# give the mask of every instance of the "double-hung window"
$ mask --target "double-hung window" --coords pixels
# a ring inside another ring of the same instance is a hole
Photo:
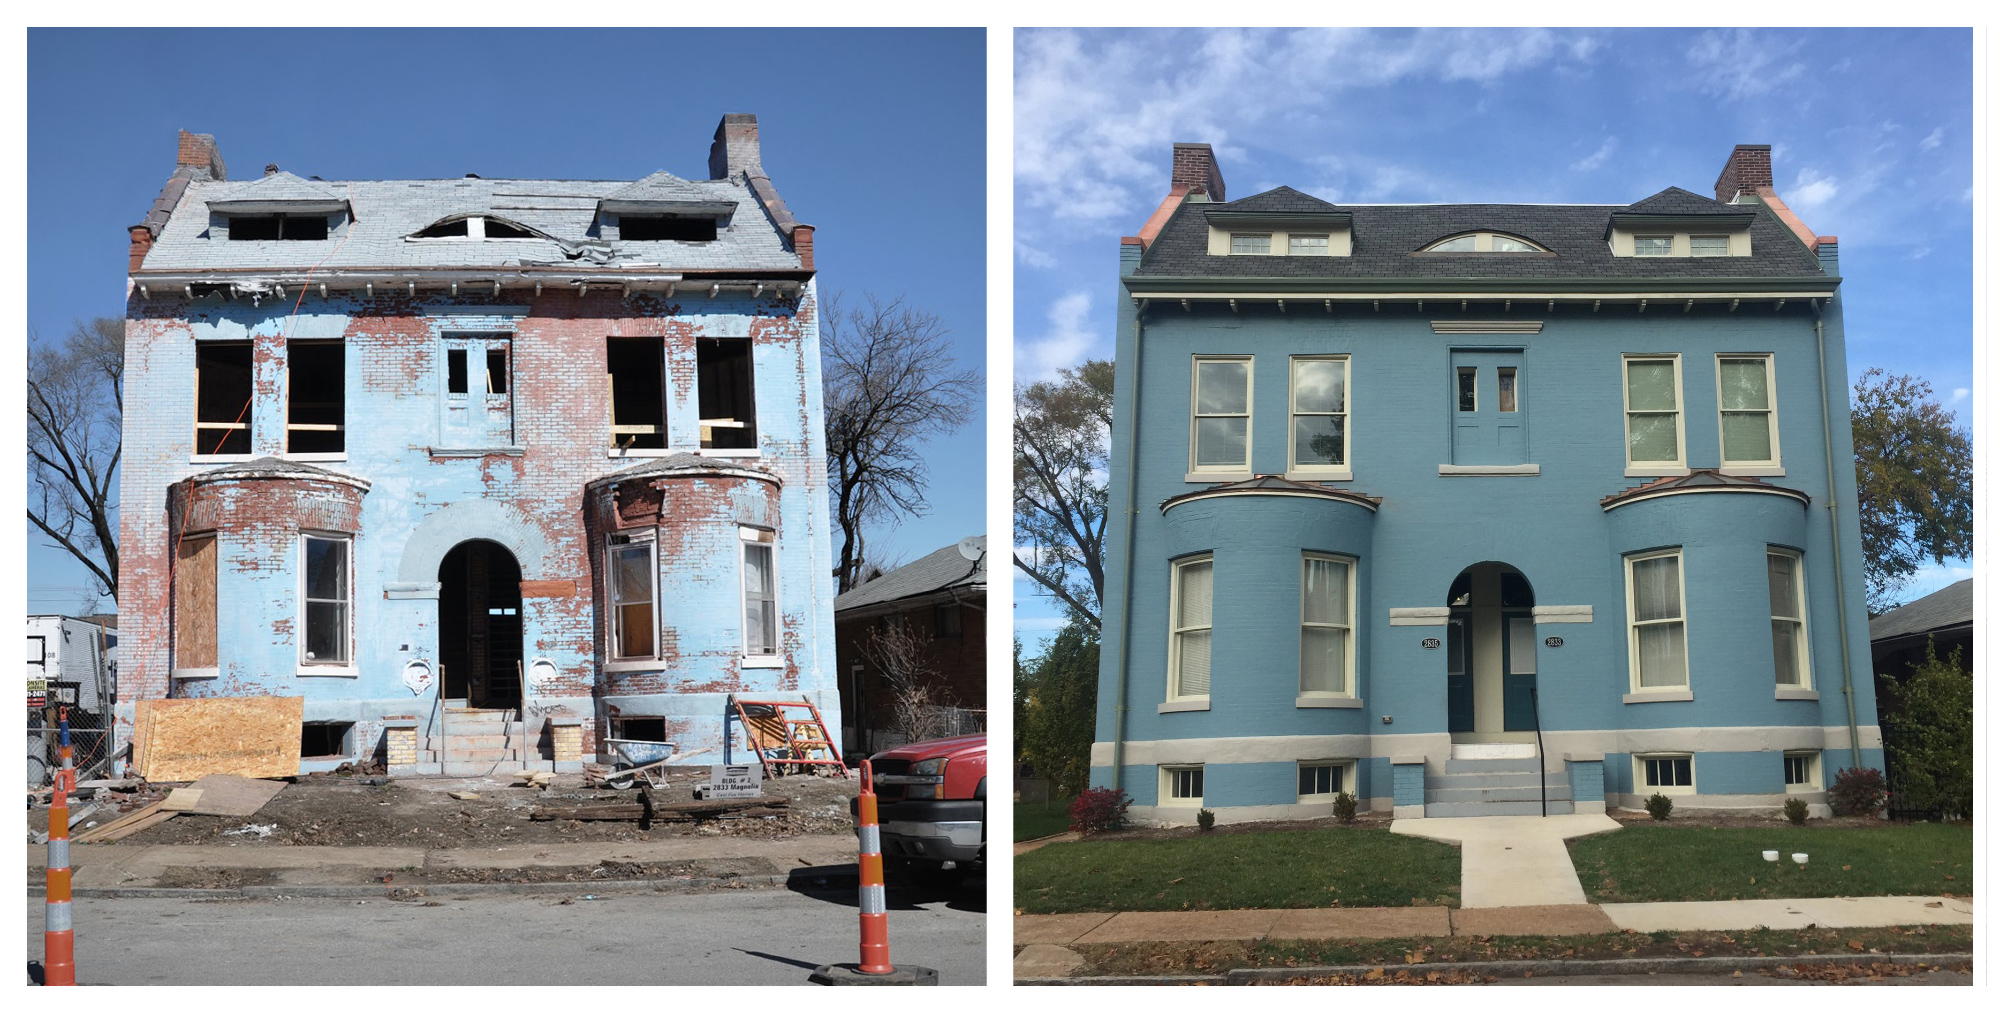
[[[1631,675],[1634,693],[1686,689],[1688,682],[1683,576],[1679,549],[1626,557]]]
[[[1213,556],[1200,556],[1176,562],[1172,568],[1170,674],[1167,696],[1169,700],[1206,699],[1210,692],[1210,663],[1213,575]]]
[[[1767,552],[1767,563],[1776,684],[1780,687],[1803,689],[1810,688],[1810,667],[1804,620],[1802,556],[1789,550],[1770,548]]]
[[[301,594],[303,635],[300,641],[300,664],[304,667],[348,668],[352,662],[351,536],[301,534]]]
[[[751,660],[775,659],[778,654],[774,531],[748,527],[739,529],[742,548],[742,578],[744,657]]]
[[[1678,356],[1627,355],[1623,360],[1626,440],[1628,473],[1652,474],[1677,472],[1686,466],[1683,445]]]
[[[1725,355],[1717,358],[1719,422],[1723,466],[1751,466],[1774,467],[1779,466],[1779,449],[1772,386],[1771,356],[1765,355],[1739,356]]]
[[[1271,253],[1271,244],[1272,236],[1268,234],[1252,234],[1232,233],[1230,239],[1231,255],[1267,255]]]
[[[1350,476],[1348,418],[1348,360],[1345,356],[1325,357],[1294,356],[1291,361],[1291,450],[1290,471],[1318,477],[1345,477]]]
[[[1250,470],[1252,358],[1247,357],[1199,357],[1194,360],[1191,472],[1243,474]]]
[[[1656,793],[1670,795],[1686,795],[1695,793],[1693,756],[1686,754],[1673,755],[1638,755],[1634,757],[1635,779],[1641,787],[1642,793]]]
[[[1199,807],[1204,803],[1203,766],[1160,766],[1160,805]]]
[[[1303,559],[1301,589],[1301,656],[1299,692],[1301,696],[1352,696],[1353,629],[1352,562],[1342,558],[1308,553]]]
[[[612,610],[610,661],[650,660],[657,657],[655,604],[656,598],[656,568],[654,564],[654,542],[649,533],[611,536],[607,552],[608,594]]]

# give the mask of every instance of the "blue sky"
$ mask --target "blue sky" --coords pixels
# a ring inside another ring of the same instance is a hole
[[[710,138],[724,111],[759,115],[764,165],[799,220],[814,224],[822,293],[906,295],[912,304],[939,314],[951,333],[959,363],[985,369],[985,35],[974,30],[202,31],[34,30],[28,36],[28,325],[43,340],[60,339],[74,319],[123,314],[127,237],[173,169],[178,129],[214,134],[233,175],[254,175],[267,163],[327,179],[485,177],[635,179],[657,169],[705,179]],[[869,537],[877,554],[905,562],[984,529],[984,413],[965,428],[925,447],[931,467],[931,514]],[[72,610],[86,571],[28,531],[28,610]]]
[[[1118,237],[1135,233],[1166,192],[1172,142],[1211,142],[1233,199],[1286,184],[1334,202],[1632,202],[1672,185],[1705,195],[1736,143],[1771,143],[1777,191],[1816,233],[1840,237],[1849,372],[1875,367],[1925,377],[1968,429],[1972,421],[1972,36],[1968,30],[1860,30],[1364,31],[1334,30],[1017,31],[1015,38],[1015,301],[1017,377],[1031,382],[1084,359],[1111,356]],[[1029,582],[1016,578],[1016,626],[1031,653],[1061,620]],[[1914,597],[1972,574],[1968,563],[1931,568],[1905,592]]]

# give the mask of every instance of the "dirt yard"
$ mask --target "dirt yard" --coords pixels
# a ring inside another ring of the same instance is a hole
[[[511,786],[508,777],[432,778],[313,775],[299,777],[252,817],[220,817],[186,813],[115,843],[130,846],[162,844],[232,844],[240,846],[401,846],[444,848],[496,845],[658,840],[694,836],[730,836],[774,839],[851,831],[848,801],[858,793],[859,780],[797,775],[762,782],[765,798],[787,802],[783,816],[725,818],[685,823],[656,822],[646,831],[635,822],[530,820],[536,806],[564,807],[638,802],[638,790],[585,789],[582,774],[558,774],[547,790]],[[693,801],[693,786],[708,779],[706,767],[669,775],[669,786],[652,792],[659,803]],[[170,786],[150,785],[135,794],[105,792],[129,811],[158,800]],[[37,808],[28,814],[30,836],[47,828],[47,810]],[[118,813],[101,811],[73,829],[117,818]],[[72,808],[87,806],[92,789],[84,789]],[[452,792],[477,794],[477,799],[453,799]]]

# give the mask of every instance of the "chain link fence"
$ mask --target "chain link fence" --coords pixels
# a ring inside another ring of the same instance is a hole
[[[40,789],[53,783],[54,773],[61,767],[59,717],[56,704],[75,699],[77,683],[54,681],[49,683],[48,706],[27,711],[26,760],[27,788]],[[104,776],[104,771],[91,769],[101,766],[107,752],[110,733],[108,717],[71,707],[68,713],[73,764],[80,780]]]

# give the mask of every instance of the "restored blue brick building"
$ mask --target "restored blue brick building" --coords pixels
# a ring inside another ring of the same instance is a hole
[[[731,113],[716,130],[705,179],[659,172],[636,181],[465,179],[327,181],[267,168],[259,178],[230,179],[211,137],[182,133],[178,167],[145,221],[131,230],[121,547],[127,665],[119,718],[128,734],[135,699],[259,695],[304,697],[306,767],[389,754],[392,767],[488,769],[499,763],[573,766],[601,752],[604,737],[672,741],[697,764],[730,757],[726,697],[737,692],[813,700],[838,727],[812,226],[796,222],[762,167],[756,117]],[[399,752],[386,732],[412,731]]]
[[[1334,205],[1284,187],[1231,202],[1208,145],[1176,145],[1170,195],[1121,255],[1107,593],[1093,782],[1129,791],[1137,819],[1186,824],[1205,806],[1224,821],[1326,815],[1340,791],[1402,816],[1537,813],[1636,807],[1657,791],[1690,808],[1771,808],[1798,794],[1824,812],[1824,788],[1841,767],[1881,765],[1863,602],[1836,241],[1809,231],[1773,191],[1768,145],[1733,150],[1710,199],[1675,187],[1629,205]]]

